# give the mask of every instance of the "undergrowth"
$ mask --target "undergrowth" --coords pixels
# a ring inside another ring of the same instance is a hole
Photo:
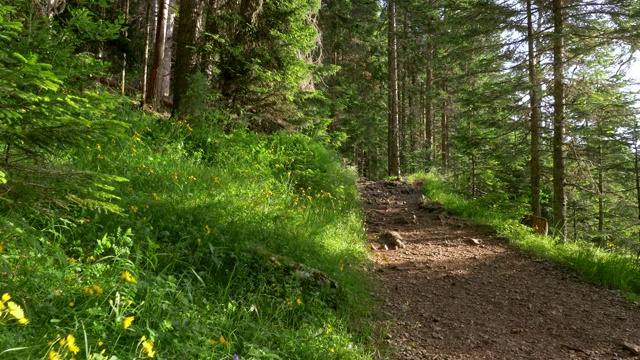
[[[129,181],[114,185],[121,213],[103,213],[75,208],[54,217],[24,209],[4,209],[0,217],[0,292],[11,298],[0,302],[0,359],[127,359],[151,357],[174,359],[373,359],[371,328],[366,321],[371,307],[363,264],[366,260],[361,212],[358,204],[354,173],[342,167],[334,153],[304,135],[289,133],[263,135],[241,130],[201,129],[194,131],[188,122],[164,120],[125,108],[117,116],[131,125],[128,137],[86,147],[85,152],[68,154],[78,169],[116,175]]]
[[[469,219],[479,224],[489,225],[497,231],[498,235],[509,240],[511,244],[524,251],[540,258],[549,260],[571,269],[585,280],[593,283],[620,290],[632,301],[637,301],[640,294],[640,260],[636,254],[620,249],[603,248],[588,242],[562,242],[550,236],[546,237],[533,234],[531,230],[518,222],[519,217],[523,214],[524,210],[515,206],[511,206],[511,212],[503,207],[493,208],[481,199],[467,200],[447,185],[446,179],[433,173],[413,174],[413,178],[424,180],[423,193],[428,197],[442,203],[451,214]]]

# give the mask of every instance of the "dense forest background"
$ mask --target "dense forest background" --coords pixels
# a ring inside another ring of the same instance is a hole
[[[11,11],[5,9],[5,28],[16,22],[26,25],[11,40],[14,48],[5,52],[6,61],[16,62],[19,53],[35,72],[41,62],[63,72],[54,75],[69,88],[79,89],[96,81],[138,98],[143,106],[169,106],[175,118],[187,119],[194,128],[219,125],[230,127],[245,126],[270,133],[282,128],[324,138],[339,148],[345,159],[365,177],[376,178],[434,170],[452,177],[455,187],[472,198],[485,197],[490,203],[514,206],[548,219],[564,238],[614,244],[634,243],[640,239],[638,165],[636,154],[638,132],[636,98],[626,71],[634,64],[638,42],[638,5],[632,1],[558,2],[430,1],[425,3],[356,1],[299,1],[279,2],[251,1],[136,1],[87,2],[81,1],[17,2]],[[33,85],[44,86],[47,79],[33,80]]]
[[[0,197],[5,230],[0,247],[37,230],[48,229],[69,259],[88,254],[84,240],[105,235],[95,250],[113,249],[115,258],[128,256],[134,250],[123,250],[133,234],[144,234],[145,252],[171,242],[170,251],[192,254],[202,246],[202,234],[223,233],[238,219],[228,215],[216,231],[206,206],[197,202],[185,207],[202,209],[202,217],[188,218],[193,223],[179,230],[176,215],[185,209],[166,203],[173,210],[142,215],[142,209],[162,202],[163,194],[148,177],[163,174],[180,187],[180,200],[208,193],[225,178],[209,168],[218,169],[239,183],[232,193],[251,207],[263,206],[273,224],[294,213],[337,211],[346,219],[335,231],[346,228],[357,238],[357,201],[352,176],[376,179],[429,171],[445,176],[451,187],[467,198],[518,218],[527,213],[546,218],[558,240],[592,244],[607,249],[640,250],[640,133],[637,88],[626,74],[636,61],[640,43],[640,3],[631,0],[549,1],[391,0],[384,2],[365,0],[16,0],[0,2]],[[269,249],[321,268],[321,261],[288,246],[272,245]],[[350,249],[326,273],[340,277],[348,257],[360,258],[362,249]],[[225,234],[204,251],[216,263],[231,259],[218,254]],[[264,203],[242,193],[262,179]],[[276,186],[281,186],[281,208],[269,202]],[[296,232],[309,227],[310,216],[296,218]],[[309,236],[319,236],[323,218],[317,217]],[[2,266],[9,274],[21,260],[19,256]],[[186,161],[193,175],[169,167]],[[246,213],[246,221],[260,228],[254,215]],[[155,271],[163,262],[148,254]],[[211,180],[194,190],[200,175]],[[139,220],[117,220],[125,212]],[[184,266],[169,261],[164,269]],[[135,349],[149,347],[142,339]],[[88,228],[79,236],[79,223]],[[323,306],[334,307],[331,298]]]

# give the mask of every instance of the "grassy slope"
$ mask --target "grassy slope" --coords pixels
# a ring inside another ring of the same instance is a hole
[[[10,314],[0,321],[0,357],[6,359],[44,358],[52,351],[62,358],[71,358],[75,349],[66,339],[72,333],[80,350],[76,358],[116,356],[121,359],[148,356],[151,348],[157,358],[248,359],[371,359],[369,328],[365,321],[369,304],[366,281],[361,264],[366,261],[362,226],[354,175],[340,166],[335,155],[302,135],[283,133],[269,136],[240,131],[228,133],[192,129],[186,124],[161,121],[138,112],[123,110],[120,117],[132,125],[128,138],[96,145],[74,159],[79,168],[124,176],[130,182],[118,184],[115,192],[121,199],[122,215],[77,211],[68,219],[48,219],[25,212],[4,213],[0,241],[4,243],[0,260],[0,293],[8,292],[24,309],[29,325],[18,325]],[[337,281],[338,289],[325,285],[327,278]],[[153,339],[153,344],[140,339]]]
[[[415,176],[426,180],[423,191],[429,198],[442,202],[449,212],[495,228],[500,235],[506,238],[515,246],[538,257],[551,260],[571,269],[587,281],[617,289],[622,290],[630,300],[637,300],[640,295],[640,263],[636,255],[623,252],[618,252],[600,248],[592,244],[567,242],[563,243],[556,241],[551,237],[544,237],[535,235],[527,228],[519,224],[517,220],[519,209],[514,206],[509,207],[516,210],[511,213],[504,209],[499,210],[492,210],[480,199],[468,201],[447,186],[445,180],[433,174],[419,174]]]

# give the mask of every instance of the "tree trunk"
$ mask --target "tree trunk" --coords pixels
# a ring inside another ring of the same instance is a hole
[[[426,63],[426,96],[425,111],[424,138],[424,145],[426,152],[426,160],[428,166],[432,162],[433,133],[433,123],[434,119],[433,108],[433,70],[432,66],[433,54],[433,44],[431,43],[432,39],[429,37],[426,47],[426,55],[425,59]]]
[[[640,140],[638,134],[638,124],[636,120],[634,131],[634,142],[633,140],[634,148],[634,166],[636,185],[636,194],[638,213],[638,218],[640,221],[640,158],[638,142]],[[639,232],[640,235],[640,229]]]
[[[123,55],[123,58],[121,74],[121,79],[120,83],[121,87],[121,95],[123,96],[125,95],[126,77],[126,72],[127,56],[126,51]],[[128,23],[129,13],[129,0],[125,0],[124,7],[124,23]],[[124,35],[125,38],[127,38],[129,32],[125,30]]]
[[[541,174],[540,169],[540,144],[539,146],[540,130],[539,83],[536,70],[534,46],[534,39],[531,0],[527,0],[527,20],[528,42],[528,67],[530,87],[530,125],[531,147],[531,163],[530,167],[531,175],[531,202],[532,214],[536,216],[541,216],[540,183]]]
[[[174,77],[174,89],[173,100],[174,110],[179,112],[181,103],[188,90],[188,81],[193,72],[197,67],[197,54],[195,50],[197,44],[198,34],[201,27],[202,18],[203,2],[198,0],[181,0],[178,18],[178,25],[176,33],[176,57]]]
[[[399,105],[398,82],[397,56],[396,7],[395,0],[389,0],[388,9],[388,46],[389,76],[389,110],[388,133],[388,176],[400,177],[400,160],[399,156],[400,150],[399,135],[399,113],[398,109]]]
[[[171,76],[172,54],[174,46],[174,33],[176,17],[175,13],[170,11],[167,21],[163,62],[161,70],[162,78],[160,81],[160,88],[158,92],[160,93],[162,97],[167,97],[170,95],[171,81]],[[169,0],[169,9],[173,8],[176,0]]]
[[[449,145],[448,147],[449,139],[449,135],[448,131],[449,127],[448,104],[448,100],[446,98],[442,101],[441,116],[441,135],[441,145],[440,152],[443,171],[446,175],[449,171]],[[448,97],[448,87],[445,83],[443,86],[443,93]]]
[[[142,97],[142,107],[144,108],[146,104],[146,96],[148,88],[148,73],[149,53],[151,30],[151,18],[150,20],[152,6],[155,8],[156,1],[150,0],[147,4],[146,13],[145,36],[144,56],[143,65],[143,74]]]
[[[157,100],[161,96],[160,92],[162,80],[162,65],[165,51],[166,31],[166,27],[169,8],[168,4],[169,0],[159,0],[159,3],[157,15],[157,23],[153,62],[151,70],[151,77],[147,91],[146,100],[149,103]]]
[[[567,214],[565,190],[565,170],[563,140],[564,142],[564,33],[564,13],[562,0],[552,0],[554,30],[553,33],[553,66],[554,86],[553,90],[554,100],[554,110],[553,127],[554,131],[553,142],[553,188],[554,192],[553,205],[553,215],[554,227],[557,235],[561,236],[561,241],[566,241],[567,232],[565,227]]]
[[[606,245],[606,241],[604,225],[604,175],[604,164],[602,150],[601,145],[598,149],[599,154],[598,185],[598,235],[601,247]]]
[[[639,139],[638,132],[638,122],[637,119],[634,125],[634,134],[633,138],[634,150],[634,170],[636,190],[636,196],[638,212],[638,218],[640,221],[640,154],[637,152],[640,150],[638,144]],[[640,228],[638,231],[638,241],[640,241]]]

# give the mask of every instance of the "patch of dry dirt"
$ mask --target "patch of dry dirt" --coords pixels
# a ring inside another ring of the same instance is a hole
[[[618,292],[584,283],[565,270],[522,254],[494,236],[491,229],[470,224],[464,220],[449,216],[436,206],[421,209],[420,186],[396,182],[364,182],[360,183],[363,204],[367,215],[367,233],[372,246],[371,257],[375,265],[374,276],[380,284],[376,294],[382,301],[388,335],[387,340],[392,359],[640,359],[622,343],[640,344],[640,309],[629,303]],[[385,250],[378,237],[388,231],[395,231],[403,238],[404,248]]]

